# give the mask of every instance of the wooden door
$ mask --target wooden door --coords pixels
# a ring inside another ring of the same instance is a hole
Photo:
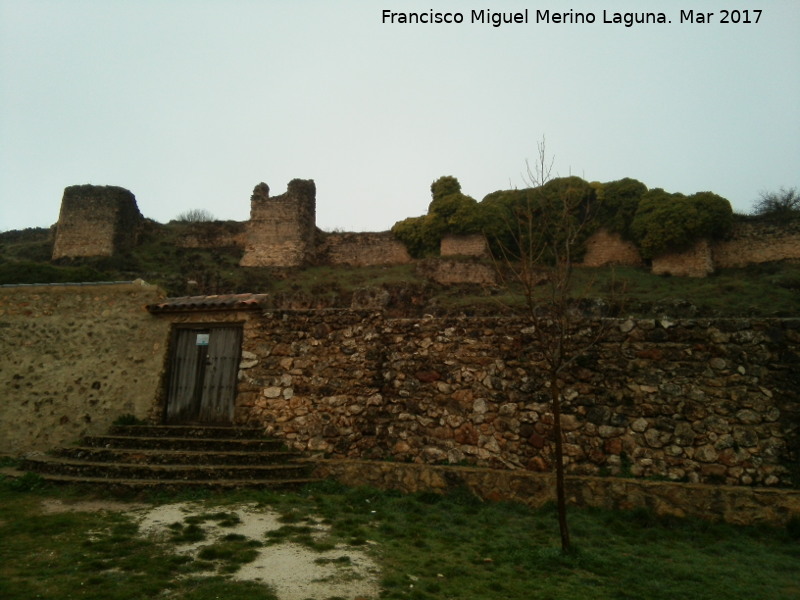
[[[236,386],[236,380],[241,353],[241,327],[193,327],[175,329],[171,355],[169,386],[165,420],[169,423],[201,423],[228,424],[232,423]]]

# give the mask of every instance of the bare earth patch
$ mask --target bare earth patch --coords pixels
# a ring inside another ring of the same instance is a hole
[[[282,542],[276,544],[259,547],[256,559],[244,564],[231,575],[233,579],[259,582],[270,586],[281,600],[303,600],[309,598],[329,598],[335,596],[351,598],[377,598],[380,592],[377,581],[379,568],[362,549],[340,544],[330,550],[316,551],[296,543]],[[267,533],[284,527],[277,513],[251,505],[209,508],[195,503],[181,503],[161,506],[138,512],[140,532],[145,535],[168,540],[177,523],[185,523],[187,518],[198,518],[207,513],[222,510],[226,513],[236,515],[235,524],[220,525],[211,518],[202,522],[204,538],[199,541],[176,543],[174,551],[196,557],[206,548],[232,535],[262,542],[268,541]],[[315,525],[314,535],[321,538],[326,534],[325,526]]]
[[[125,502],[120,502],[101,500],[66,502],[59,499],[46,499],[41,502],[42,511],[46,514],[50,514],[70,512],[128,512],[145,508],[150,505]]]

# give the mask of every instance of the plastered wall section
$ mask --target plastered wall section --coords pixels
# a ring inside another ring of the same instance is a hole
[[[144,306],[163,297],[157,287],[139,284],[24,286],[0,288],[0,453],[16,455],[31,451],[45,451],[61,445],[75,443],[83,434],[104,433],[117,417],[131,413],[141,419],[148,417],[161,382],[169,325],[153,318]]]

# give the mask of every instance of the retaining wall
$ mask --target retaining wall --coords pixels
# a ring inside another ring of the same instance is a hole
[[[800,516],[800,491],[769,488],[692,484],[604,477],[566,476],[565,483],[568,504],[583,507],[597,507],[616,510],[648,509],[661,516],[692,517],[723,521],[738,525],[768,524],[774,526],[785,526],[791,518]],[[466,487],[479,497],[491,501],[507,500],[520,502],[535,508],[555,501],[555,475],[519,471],[346,460],[321,460],[314,475],[335,479],[346,485],[355,486],[367,485],[381,489],[396,489],[405,493],[430,492],[442,493],[455,487]]]
[[[351,311],[273,311],[256,320],[244,336],[248,358],[239,373],[239,419],[259,425],[301,450],[322,451],[333,457],[383,459],[429,463],[465,463],[480,466],[546,472],[552,470],[552,422],[546,377],[524,323],[516,319],[466,318],[389,319],[378,313]],[[574,475],[619,474],[693,482],[775,486],[790,483],[797,464],[800,376],[798,349],[800,320],[632,320],[613,321],[605,340],[579,361],[564,379],[564,427],[567,470]]]

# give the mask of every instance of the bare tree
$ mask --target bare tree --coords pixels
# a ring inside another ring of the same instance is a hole
[[[214,216],[207,209],[189,209],[179,214],[175,219],[175,221],[186,223],[198,223],[214,221]]]
[[[510,243],[501,243],[496,251],[495,265],[506,287],[520,287],[524,300],[524,315],[530,325],[526,330],[532,338],[530,349],[532,361],[546,372],[553,418],[554,451],[557,505],[562,551],[570,550],[571,544],[566,512],[563,440],[561,417],[564,376],[575,363],[600,341],[606,332],[606,327],[596,319],[589,319],[574,300],[573,287],[573,273],[577,253],[591,226],[593,192],[583,180],[576,178],[551,179],[553,160],[547,157],[544,137],[538,144],[538,157],[533,167],[526,161],[528,190],[523,201],[513,208],[508,216],[508,226],[511,232]]]
[[[800,213],[800,194],[796,188],[786,188],[782,187],[777,191],[762,191],[754,205],[754,212],[758,215],[767,215],[777,217],[788,217]]]

